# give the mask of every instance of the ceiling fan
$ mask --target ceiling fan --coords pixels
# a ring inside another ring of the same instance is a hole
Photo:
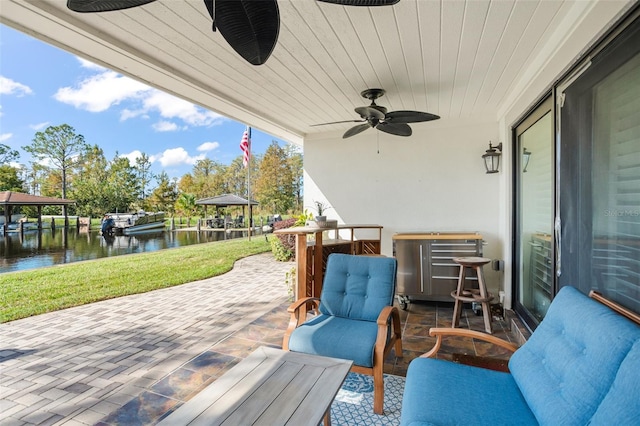
[[[379,98],[385,94],[385,90],[377,88],[372,89],[367,89],[361,92],[361,96],[371,100],[371,105],[355,108],[355,112],[361,116],[361,120],[349,120],[317,124],[313,126],[353,122],[359,122],[366,123],[352,127],[344,133],[343,138],[347,138],[360,133],[369,128],[373,128],[394,135],[409,137],[412,133],[412,128],[406,123],[412,123],[436,120],[441,118],[437,115],[425,112],[401,110],[388,112],[386,107],[375,104],[375,100]]]
[[[220,33],[236,52],[251,64],[256,65],[264,64],[271,54],[276,44],[279,32],[280,22],[277,0],[204,0],[205,5],[213,21],[213,31],[219,30]],[[67,7],[73,11],[83,13],[101,12],[121,10],[144,5],[156,0],[67,0]],[[317,0],[323,2],[348,6],[383,6],[396,4],[399,0]]]

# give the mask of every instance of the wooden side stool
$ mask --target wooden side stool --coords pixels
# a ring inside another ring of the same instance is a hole
[[[452,327],[458,327],[460,318],[462,311],[463,303],[480,303],[482,307],[486,333],[492,334],[490,302],[494,297],[492,294],[488,293],[484,279],[483,270],[483,266],[492,260],[488,258],[478,257],[459,257],[452,260],[460,265],[459,279],[457,289],[450,294],[455,300]],[[478,282],[478,289],[466,289],[465,284],[466,272],[467,268],[471,268],[476,271]]]

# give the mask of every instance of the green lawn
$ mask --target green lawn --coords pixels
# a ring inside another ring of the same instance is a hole
[[[240,239],[200,244],[184,247],[153,252],[127,255],[98,259],[32,270],[0,274],[0,322],[5,322],[66,308],[122,296],[146,292],[220,275],[230,270],[236,260],[251,255],[271,251],[270,244],[263,238],[255,238],[251,241]]]

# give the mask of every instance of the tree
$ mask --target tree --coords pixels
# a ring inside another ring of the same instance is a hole
[[[185,193],[181,193],[178,197],[175,205],[175,209],[176,213],[181,214],[188,217],[194,216],[197,210],[196,198],[193,194]]]
[[[107,184],[105,190],[108,195],[110,211],[127,212],[133,208],[139,192],[137,185],[137,181],[134,167],[130,163],[129,159],[125,157],[120,157],[117,152],[114,158],[111,162],[108,172]]]
[[[23,180],[19,176],[18,169],[7,164],[2,164],[0,167],[0,191],[11,191],[22,192],[24,184]]]
[[[198,198],[208,197],[213,195],[213,176],[217,167],[217,163],[210,159],[206,158],[196,162],[193,168],[193,172],[194,194]]]
[[[151,181],[151,180],[155,178],[154,174],[150,170],[152,164],[147,154],[143,153],[142,152],[141,156],[136,158],[136,163],[134,166],[137,177],[138,182],[138,186],[140,190],[139,197],[138,196],[140,207],[144,209],[146,208],[145,203],[147,195],[146,192]]]
[[[285,149],[291,169],[293,186],[293,191],[295,195],[295,204],[296,210],[303,210],[302,206],[303,204],[303,157],[298,147],[288,144]]]
[[[11,149],[8,145],[0,144],[0,165],[7,164],[18,159],[20,155],[18,151]]]
[[[195,192],[195,184],[193,176],[189,173],[187,173],[180,178],[178,182],[178,190],[181,192],[189,193],[194,194]]]
[[[101,216],[108,211],[109,201],[109,186],[107,183],[109,180],[109,165],[102,149],[97,146],[93,146],[83,155],[77,177],[70,192],[71,196],[77,203],[77,213],[81,215],[94,217]]]
[[[164,211],[172,214],[175,206],[178,195],[176,190],[177,185],[175,181],[170,180],[168,174],[164,171],[157,176],[158,183],[158,187],[154,190],[149,198],[150,205],[157,211]]]
[[[276,141],[273,141],[265,153],[260,164],[259,176],[255,184],[255,192],[257,200],[263,206],[267,206],[272,209],[273,213],[285,213],[294,206],[295,195],[294,193],[293,174],[291,169],[291,165],[287,160],[287,156],[285,150],[278,145]]]
[[[83,136],[76,133],[74,128],[66,124],[58,126],[50,126],[43,132],[36,133],[31,145],[22,148],[32,154],[34,158],[41,162],[46,161],[52,165],[47,168],[60,171],[61,195],[63,199],[67,199],[67,174],[77,165],[81,155],[86,152],[89,148],[85,141]],[[63,206],[63,214],[67,214],[67,206]]]

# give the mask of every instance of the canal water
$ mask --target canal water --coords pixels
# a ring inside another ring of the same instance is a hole
[[[247,237],[246,231],[182,231],[164,231],[128,236],[102,236],[98,230],[78,233],[75,228],[56,228],[55,230],[47,229],[40,232],[36,231],[27,231],[20,235],[17,231],[4,236],[0,235],[0,250],[3,254],[0,258],[0,273],[30,269],[133,253],[139,253],[235,238]]]

